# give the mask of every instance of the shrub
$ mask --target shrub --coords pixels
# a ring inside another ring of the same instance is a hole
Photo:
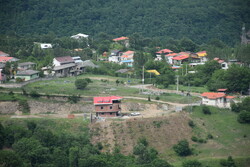
[[[209,107],[205,106],[202,107],[202,112],[207,115],[211,115],[211,111],[210,111]]]
[[[18,77],[16,79],[17,84],[18,83],[24,82],[23,81],[23,79]]]
[[[22,113],[30,113],[30,108],[28,103],[27,100],[19,100],[19,107],[21,112],[22,110]]]
[[[229,156],[227,160],[224,159],[220,161],[220,163],[222,166],[229,167],[236,167],[235,163],[232,157],[233,156]]]
[[[207,137],[207,139],[213,139],[213,135],[212,134],[208,134]]]
[[[189,120],[188,125],[192,128],[196,127],[195,126],[195,123],[191,120]]]
[[[88,81],[84,79],[78,79],[75,81],[75,85],[77,89],[83,89],[87,87],[88,83]]]
[[[190,160],[186,161],[182,163],[182,167],[202,167],[202,165],[199,161],[195,160]]]
[[[158,96],[154,99],[156,100],[160,100],[160,97]]]
[[[187,140],[182,140],[177,143],[179,144],[174,145],[173,148],[176,153],[180,156],[187,156],[192,154],[192,152],[189,146],[189,144]]]
[[[238,113],[240,112],[240,105],[239,105],[235,103],[231,103],[231,111]]]
[[[33,90],[33,91],[30,92],[30,96],[34,98],[36,98],[40,97],[40,94],[37,92]]]
[[[199,141],[197,140],[199,139],[195,136],[192,136],[191,140],[195,142]]]
[[[90,78],[86,78],[83,80],[85,80],[89,83],[93,83],[93,82]]]
[[[238,116],[238,122],[243,123],[250,123],[250,112],[245,111],[241,111]]]
[[[71,103],[76,103],[80,100],[79,96],[71,95],[73,96],[68,96],[68,101]]]

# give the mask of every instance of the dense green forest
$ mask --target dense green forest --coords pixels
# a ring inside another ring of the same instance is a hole
[[[46,0],[42,1],[34,0],[25,1],[19,0],[14,0],[8,1],[4,0],[0,0],[0,4],[1,8],[0,13],[0,34],[11,34],[15,33],[20,35],[35,34],[47,34],[50,32],[58,36],[70,36],[79,33],[83,33],[88,34],[94,37],[100,32],[104,32],[114,37],[125,35],[126,36],[138,32],[145,37],[164,39],[172,38],[179,39],[186,37],[191,39],[198,44],[206,43],[210,39],[216,38],[221,40],[227,44],[232,45],[240,42],[241,29],[244,22],[249,30],[250,23],[249,0],[214,0],[210,1],[196,0],[191,1],[187,0],[130,0],[126,1],[122,0],[93,0],[89,1],[75,0]]]

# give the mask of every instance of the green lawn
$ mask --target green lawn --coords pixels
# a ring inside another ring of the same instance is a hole
[[[205,87],[200,87],[190,86],[190,87],[182,85],[179,85],[179,90],[182,91],[182,90],[186,92],[187,91],[199,93],[208,92],[209,90]],[[175,90],[176,90],[177,86],[175,85],[168,85],[170,86],[166,89]]]
[[[193,111],[190,115],[194,122],[195,122],[196,126],[193,130],[193,135],[201,138],[206,139],[208,134],[212,134],[213,139],[207,139],[207,143],[199,144],[201,143],[194,143],[193,146],[198,153],[195,157],[197,159],[201,159],[206,164],[211,164],[212,159],[216,158],[220,159],[221,158],[226,158],[229,156],[233,156],[238,162],[239,166],[243,166],[250,161],[250,134],[249,136],[250,128],[250,124],[240,124],[237,120],[237,113],[232,112],[228,109],[221,109],[213,107],[208,107],[212,113],[211,115],[205,115],[202,111],[202,107],[194,107]],[[216,164],[211,166],[217,166]]]

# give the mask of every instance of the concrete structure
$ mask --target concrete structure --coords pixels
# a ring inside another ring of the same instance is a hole
[[[31,70],[26,70],[22,71],[18,71],[16,75],[15,74],[15,79],[18,78],[20,78],[24,80],[22,81],[26,81],[34,79],[39,78],[39,71]]]
[[[59,66],[72,63],[75,63],[74,59],[72,57],[68,56],[63,56],[65,57],[57,57],[53,59],[53,65],[55,66]]]
[[[234,98],[234,96],[228,96],[224,93],[218,92],[219,93],[215,92],[205,92],[201,94],[202,100],[202,104],[207,105],[213,106],[221,108],[230,108],[231,101],[232,103]]]
[[[24,70],[35,69],[36,63],[30,62],[25,62],[21,63],[18,63],[18,67],[20,70]]]
[[[79,33],[70,37],[74,39],[88,38],[90,36],[85,34]]]
[[[108,61],[111,62],[119,63],[121,59],[122,52],[119,50],[112,50],[110,55],[109,56]]]
[[[119,115],[120,115],[121,111],[121,101],[122,97],[116,96],[111,96],[107,97],[94,97],[94,101],[95,111],[97,117],[115,117]]]

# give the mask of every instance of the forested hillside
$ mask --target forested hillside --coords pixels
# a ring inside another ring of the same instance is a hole
[[[170,37],[177,39],[181,39],[185,36],[191,39],[198,44],[206,43],[210,39],[215,38],[219,39],[228,44],[234,44],[240,41],[241,28],[244,22],[248,30],[250,23],[249,0],[213,0],[209,1],[199,0],[118,0],[93,0],[89,1],[85,0],[45,0],[41,1],[37,0],[14,0],[8,1],[4,0],[0,0],[0,4],[1,8],[0,13],[0,33],[3,34],[14,32],[21,35],[30,34],[45,34],[52,32],[59,36],[69,36],[79,32],[95,36],[102,31],[115,37],[124,35],[126,36],[138,32],[147,37],[154,37],[162,39],[166,39]]]

